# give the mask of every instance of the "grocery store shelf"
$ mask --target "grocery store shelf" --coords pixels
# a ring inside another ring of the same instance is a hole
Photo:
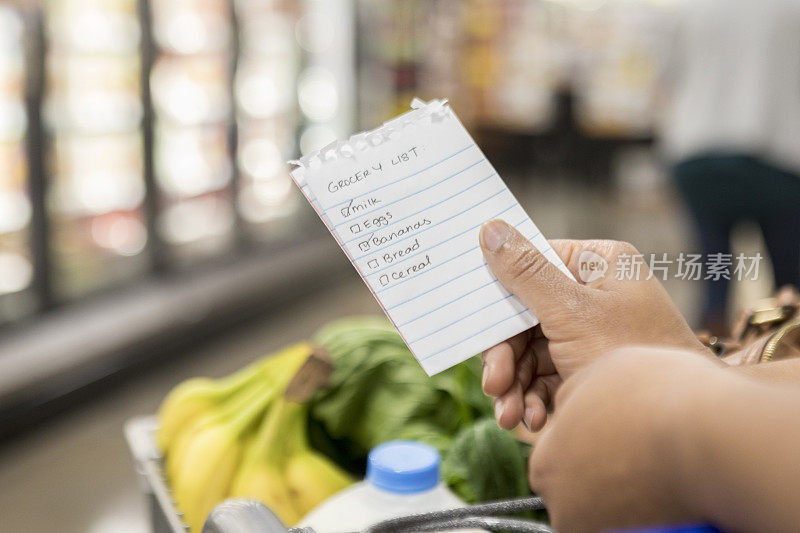
[[[62,400],[89,386],[139,365],[165,358],[192,342],[299,294],[310,291],[346,272],[347,260],[327,234],[294,247],[274,253],[258,252],[237,256],[237,260],[215,268],[147,279],[120,292],[62,308],[9,332],[0,339],[0,437],[12,433],[63,406]]]

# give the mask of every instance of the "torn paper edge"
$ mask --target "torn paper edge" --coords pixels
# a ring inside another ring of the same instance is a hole
[[[328,162],[334,161],[342,158],[356,158],[358,153],[380,145],[396,136],[399,132],[411,126],[428,121],[437,122],[443,119],[450,110],[447,99],[435,99],[427,102],[414,97],[410,105],[411,110],[384,123],[375,129],[362,132],[353,135],[346,141],[337,140],[318,150],[296,160],[287,161],[297,168],[310,169],[316,169]]]

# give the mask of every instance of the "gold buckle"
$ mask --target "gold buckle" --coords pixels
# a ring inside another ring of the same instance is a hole
[[[749,318],[748,323],[754,326],[759,326],[781,322],[785,321],[790,317],[794,310],[794,306],[786,305],[787,306],[774,307],[758,309],[754,310]]]

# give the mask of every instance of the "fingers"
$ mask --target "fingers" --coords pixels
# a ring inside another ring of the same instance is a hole
[[[521,349],[524,336],[517,336],[491,349],[484,355],[492,360],[499,358],[504,367],[504,371],[510,375],[509,366],[512,357],[516,357],[511,384],[495,399],[495,416],[499,426],[509,430],[515,427],[521,422],[530,430],[537,431],[543,426],[547,418],[547,412],[556,389],[561,382],[561,377],[556,373],[549,356],[546,338],[541,337],[532,339]],[[511,344],[516,344],[516,351],[511,348]]]
[[[543,399],[541,390],[535,390],[535,388],[542,380],[536,380],[533,387],[526,392],[523,399],[524,409],[522,421],[525,426],[531,431],[539,431],[544,425],[547,418],[547,405]]]
[[[482,226],[480,236],[480,242],[485,257],[492,271],[502,284],[526,305],[544,322],[549,314],[563,307],[565,299],[573,300],[579,297],[579,290],[584,289],[570,279],[548,260],[526,239],[515,229],[502,220],[492,220]]]
[[[494,405],[495,411],[495,417],[499,426],[504,429],[512,429],[516,427],[522,419],[524,410],[523,393],[523,386],[516,380],[510,390],[505,394],[495,399]]]
[[[485,394],[496,397],[501,396],[510,390],[516,376],[516,361],[521,357],[530,338],[531,332],[527,330],[487,350],[483,355],[483,389]]]
[[[531,386],[525,393],[523,399],[524,408],[522,422],[532,431],[538,431],[542,429],[547,420],[548,412],[553,403],[553,399],[558,388],[562,381],[560,376],[556,374],[542,376],[536,378]]]
[[[519,348],[522,339],[518,337],[513,339],[517,344],[517,350],[514,352],[517,358],[515,365],[513,382],[509,390],[495,400],[495,416],[500,426],[506,429],[511,429],[517,426],[523,418],[524,408],[524,392],[528,387],[535,373],[536,360],[529,348],[523,345]]]

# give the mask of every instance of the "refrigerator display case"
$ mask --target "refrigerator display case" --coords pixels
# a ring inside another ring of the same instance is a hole
[[[286,161],[350,133],[354,118],[353,1],[275,0],[49,0],[40,7],[44,21],[42,62],[46,73],[42,106],[46,228],[46,300],[62,304],[108,288],[125,286],[152,273],[207,263],[209,259],[228,258],[239,249],[255,247],[283,249],[308,230],[322,233],[289,177]],[[5,6],[0,15],[4,75],[0,103],[5,112],[0,125],[0,156],[8,169],[0,186],[6,220],[0,220],[0,241],[9,269],[16,269],[0,292],[24,292],[34,269],[25,246],[27,202],[24,111],[20,22],[15,12]]]
[[[230,88],[233,61],[232,10],[226,0],[151,0],[151,17],[154,57],[149,81],[154,111],[154,174],[157,187],[157,231],[170,260],[180,262],[202,259],[229,251],[235,240],[235,213],[233,204],[230,123],[232,105]]]
[[[148,265],[144,251],[148,239],[143,208],[145,189],[142,171],[140,76],[139,46],[140,36],[135,0],[50,0],[46,5],[46,89],[43,114],[47,128],[49,144],[47,167],[47,205],[50,232],[52,289],[56,300],[69,300],[144,273]]]
[[[245,230],[249,236],[259,240],[279,240],[291,235],[296,221],[304,207],[288,175],[285,162],[298,152],[297,136],[301,120],[297,104],[297,79],[301,68],[302,54],[295,35],[295,29],[302,13],[299,2],[286,1],[269,3],[255,0],[237,0],[235,6],[239,32],[239,45],[234,95],[237,130],[236,169],[239,178],[236,202]]]
[[[25,92],[26,56],[24,43],[25,25],[21,13],[6,5],[0,5],[0,169],[4,169],[0,175],[0,323],[16,319],[31,312],[34,304],[31,292],[34,274],[33,263],[30,244],[31,204],[28,187],[28,169],[25,147],[28,120],[25,104]]]
[[[327,281],[349,265],[290,179],[286,161],[350,133],[353,120],[353,0],[46,0],[40,3],[0,4],[0,266],[0,365],[6,370],[0,384],[0,433],[29,424],[34,405],[40,414],[61,407],[64,396],[145,362],[169,356],[176,348]]]

